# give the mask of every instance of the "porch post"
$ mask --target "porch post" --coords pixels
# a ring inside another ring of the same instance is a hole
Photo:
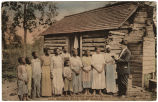
[[[80,34],[80,57],[82,57],[82,34]]]

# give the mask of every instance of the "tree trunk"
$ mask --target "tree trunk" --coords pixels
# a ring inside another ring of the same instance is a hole
[[[24,57],[26,57],[27,53],[27,30],[28,29],[24,28]]]
[[[3,31],[2,36],[2,49],[6,49],[6,44],[5,37],[5,33]]]
[[[26,21],[26,3],[24,3],[24,19],[23,23],[24,31],[24,57],[26,57],[27,53],[27,48],[26,50],[27,46],[27,34]]]

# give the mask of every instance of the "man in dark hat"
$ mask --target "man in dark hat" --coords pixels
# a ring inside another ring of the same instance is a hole
[[[118,84],[118,96],[122,96],[124,97],[126,95],[128,83],[128,77],[130,73],[129,62],[131,55],[131,53],[127,46],[127,40],[124,40],[123,38],[122,42],[120,42],[122,50],[120,54],[118,59],[116,59],[114,58],[117,64],[118,82],[117,80]]]

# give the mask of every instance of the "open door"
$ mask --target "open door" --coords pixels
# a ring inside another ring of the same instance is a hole
[[[72,51],[74,48],[78,50],[78,56],[80,56],[80,51],[81,53],[80,48],[81,48],[80,45],[80,35],[76,34],[73,34],[69,36],[68,41],[69,39],[68,44],[68,50],[71,55],[72,55]]]

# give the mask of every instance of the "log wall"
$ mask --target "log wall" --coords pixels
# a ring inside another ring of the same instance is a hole
[[[62,49],[63,46],[68,46],[68,36],[45,36],[44,39],[44,47],[46,47],[50,49],[51,50],[49,50],[51,54],[54,54],[54,49],[57,48]]]
[[[84,55],[85,50],[90,50],[92,54],[95,52],[95,47],[100,47],[101,48],[101,52],[104,52],[105,48],[105,40],[108,34],[109,33],[107,33],[104,31],[97,31],[93,32],[87,32],[82,35],[82,50]]]

